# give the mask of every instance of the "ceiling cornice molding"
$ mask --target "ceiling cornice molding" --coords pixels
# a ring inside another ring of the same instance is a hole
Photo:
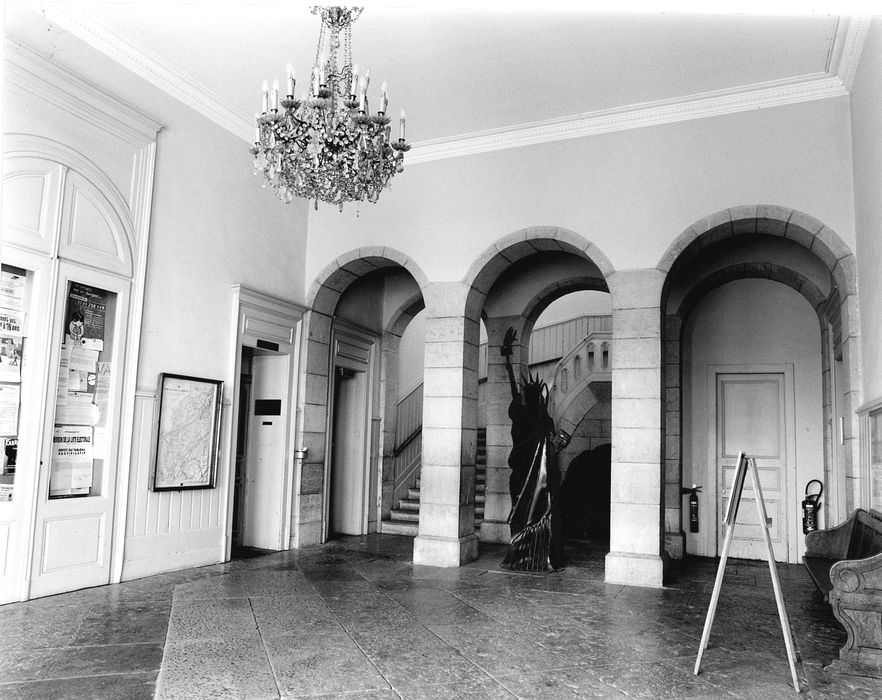
[[[868,16],[849,17],[847,30],[843,42],[841,55],[836,72],[846,90],[851,91],[864,43],[869,30],[872,18]]]
[[[762,88],[751,86],[740,91],[725,91],[721,94],[689,97],[591,113],[443,139],[416,143],[406,162],[412,164],[555,141],[716,116],[848,95],[839,78],[822,75],[798,82]]]
[[[137,45],[126,37],[81,12],[76,13],[56,4],[49,4],[43,9],[46,17],[62,26],[77,37],[131,71],[233,134],[250,142],[253,140],[254,128],[253,119],[242,114],[227,104],[224,100],[178,69]]]
[[[51,102],[73,115],[139,148],[156,141],[157,134],[163,128],[160,122],[59,65],[47,59],[21,44],[7,39],[5,62],[5,79],[8,87]]]
[[[853,81],[863,44],[870,25],[870,17],[845,17],[835,35],[831,54],[832,60],[827,72],[777,82],[748,85],[733,89],[635,105],[415,143],[406,160],[409,165],[449,158],[561,140],[709,117],[847,95]],[[82,13],[74,14],[57,5],[45,7],[46,16],[98,50],[249,144],[253,141],[254,126],[252,117],[240,113],[187,75],[161,59],[149,53],[119,33]]]

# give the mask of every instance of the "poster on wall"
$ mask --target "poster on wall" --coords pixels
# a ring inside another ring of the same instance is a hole
[[[20,393],[20,387],[16,384],[0,384],[0,436],[13,437],[17,436]]]
[[[88,495],[92,482],[93,457],[92,450],[92,428],[87,426],[63,426],[55,426],[53,441],[49,496],[54,497]]]
[[[22,357],[23,353],[22,348],[22,337],[5,335],[0,332],[0,381],[7,382],[20,382]]]
[[[0,309],[17,312],[21,313],[24,309],[25,277],[10,270],[2,270],[0,273]]]
[[[106,311],[108,293],[104,290],[79,283],[72,282],[68,297],[67,312],[65,320],[65,343],[71,345],[94,351],[99,351],[103,350]]]
[[[159,411],[155,457],[153,491],[201,488],[213,488],[219,436],[221,403],[223,382],[179,375],[161,373],[159,385]]]

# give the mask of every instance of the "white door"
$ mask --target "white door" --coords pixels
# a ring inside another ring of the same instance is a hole
[[[129,283],[115,276],[61,263],[54,308],[58,310],[49,344],[49,380],[37,492],[30,596],[38,597],[111,582],[111,555],[117,475],[120,469],[119,426],[127,319]]]
[[[331,459],[330,515],[329,533],[359,535],[366,533],[367,470],[368,466],[366,437],[367,373],[338,367],[335,370]]]
[[[288,414],[287,408],[289,355],[255,355],[252,359],[252,385],[249,412],[249,427],[243,484],[244,490],[244,503],[242,545],[252,547],[276,550],[282,550],[285,462]]]
[[[776,560],[789,561],[790,539],[787,514],[789,473],[792,467],[789,463],[789,434],[793,432],[787,410],[785,373],[718,373],[716,379],[716,424],[717,552],[721,551],[725,532],[721,520],[725,512],[735,472],[737,456],[740,450],[756,460],[766,511],[772,522],[770,532]],[[766,559],[767,551],[757,511],[752,479],[747,478],[740,503],[730,553],[732,557],[751,559]]]

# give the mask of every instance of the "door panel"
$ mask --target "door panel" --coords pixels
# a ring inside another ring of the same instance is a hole
[[[366,414],[366,373],[337,368],[334,387],[331,473],[330,532],[340,534],[360,535],[365,533],[365,512],[364,508],[367,464],[365,432]]]
[[[50,341],[48,395],[39,479],[30,594],[33,598],[111,582],[112,527],[119,459],[119,423],[128,311],[129,283],[111,275],[61,263],[54,308],[59,309]]]
[[[255,355],[252,359],[252,381],[249,417],[249,431],[245,464],[242,544],[251,547],[278,550],[282,549],[285,463],[287,429],[288,355]]]
[[[785,379],[783,373],[729,374],[717,374],[716,458],[718,506],[717,549],[721,550],[725,529],[720,523],[729,498],[739,452],[743,451],[756,461],[766,509],[772,521],[770,532],[776,559],[788,561],[789,539],[786,512],[788,480],[787,445],[787,423],[785,413]],[[734,558],[763,559],[768,556],[758,516],[752,479],[747,479],[740,503],[730,553]]]

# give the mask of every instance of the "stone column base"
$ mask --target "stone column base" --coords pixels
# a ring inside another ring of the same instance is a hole
[[[623,552],[609,552],[605,559],[605,583],[659,588],[663,586],[664,564],[662,557],[655,555],[640,554]]]
[[[414,539],[413,560],[414,565],[423,565],[443,567],[458,567],[465,563],[476,560],[478,556],[478,536],[474,534],[456,539],[419,535]]]
[[[484,520],[481,524],[479,534],[480,541],[484,542],[493,543],[510,544],[511,538],[510,525],[506,522],[492,521]]]
[[[678,532],[665,532],[665,552],[673,559],[682,559],[685,553],[685,549],[686,533],[682,530]]]

